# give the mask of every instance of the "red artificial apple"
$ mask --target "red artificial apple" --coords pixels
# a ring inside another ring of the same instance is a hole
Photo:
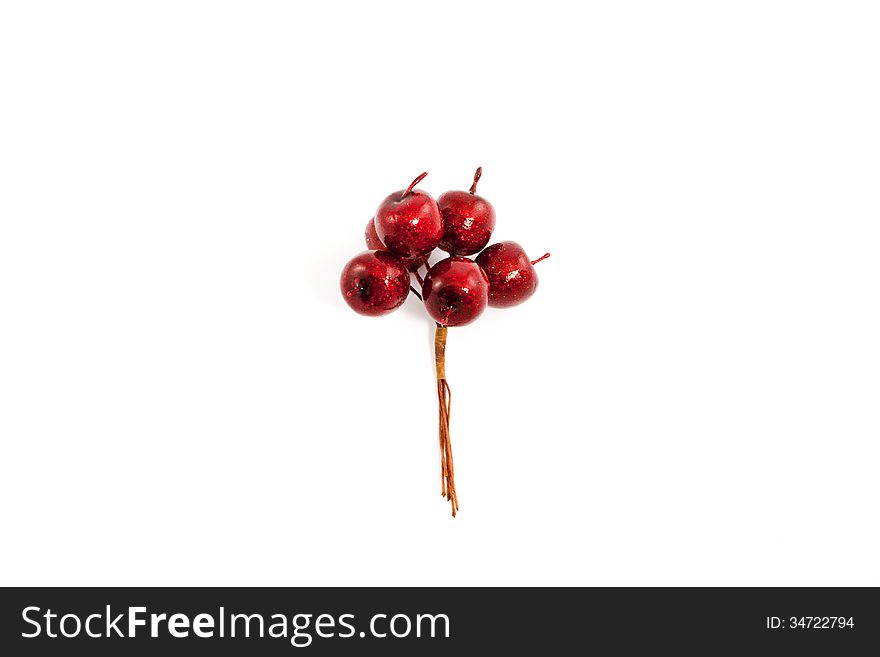
[[[372,217],[368,223],[364,234],[366,245],[369,250],[385,250],[385,246],[379,238],[376,232],[374,220]]]
[[[427,192],[413,188],[428,174],[425,172],[416,178],[407,189],[392,193],[383,200],[376,212],[374,220],[377,236],[388,250],[403,258],[411,260],[427,256],[436,248],[443,233],[443,223],[439,208],[435,200]]]
[[[495,212],[493,206],[483,197],[476,195],[476,186],[482,174],[482,168],[478,167],[475,173],[472,186],[469,191],[449,191],[438,197],[438,205],[442,214],[444,231],[438,247],[454,255],[471,255],[479,252],[488,244],[495,226]]]
[[[373,252],[369,251],[358,254],[345,265],[340,278],[340,287],[343,297],[351,308],[360,314],[370,316],[380,316],[391,312],[404,303],[410,290],[410,275],[404,262],[397,256],[387,251],[380,250]]]
[[[504,241],[492,245],[483,250],[476,259],[476,263],[486,272],[489,283],[488,304],[493,307],[509,307],[517,305],[531,297],[538,285],[538,277],[533,265],[549,256],[549,253],[531,262],[522,247],[514,241]]]
[[[428,270],[422,289],[423,302],[429,315],[442,327],[461,326],[471,323],[485,310],[488,299],[489,282],[484,271],[471,259],[463,257],[453,256],[440,261]]]

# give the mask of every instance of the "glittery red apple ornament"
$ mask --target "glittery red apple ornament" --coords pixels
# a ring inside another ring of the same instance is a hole
[[[427,256],[437,247],[443,232],[443,225],[439,208],[432,196],[414,187],[427,175],[427,171],[416,178],[407,189],[392,193],[385,198],[377,209],[374,220],[377,236],[390,251],[404,258],[415,258]]]
[[[521,303],[533,294],[537,286],[537,277],[533,265],[550,254],[531,262],[516,242],[502,242],[486,247],[495,226],[495,211],[490,203],[474,193],[483,169],[477,168],[470,190],[446,192],[436,202],[428,193],[414,188],[427,174],[421,174],[408,187],[385,198],[364,230],[364,239],[369,250],[356,256],[344,267],[340,280],[342,295],[350,307],[360,314],[374,316],[387,314],[402,305],[411,291],[422,301],[427,313],[435,322],[434,354],[439,412],[439,438],[441,473],[441,495],[450,502],[454,518],[459,508],[455,484],[450,432],[451,391],[445,375],[445,354],[448,329],[473,323],[488,306],[507,307]],[[427,258],[438,246],[452,255],[430,266]],[[421,287],[421,294],[411,286],[410,271]],[[428,270],[423,280],[418,272],[423,265]],[[480,252],[475,261],[463,256]]]
[[[443,194],[438,198],[438,205],[442,214],[444,232],[438,247],[453,255],[470,255],[478,253],[488,244],[495,226],[495,211],[492,205],[483,197],[476,195],[476,186],[482,174],[482,167],[478,167],[474,175],[473,183],[469,191],[450,191]]]
[[[438,262],[430,269],[425,277],[422,292],[423,302],[428,313],[439,325],[447,327],[464,326],[476,320],[486,308],[488,301],[489,282],[485,272],[471,259],[459,256],[452,256]]]
[[[549,253],[531,262],[523,248],[514,241],[504,241],[492,245],[483,250],[476,259],[476,263],[486,272],[489,284],[488,304],[493,307],[503,308],[518,305],[532,296],[538,285],[538,277],[533,265],[548,257]]]
[[[410,276],[405,264],[398,256],[386,251],[363,252],[350,260],[343,269],[340,279],[340,287],[343,297],[351,308],[360,314],[370,316],[380,316],[391,312],[403,304],[410,290]]]

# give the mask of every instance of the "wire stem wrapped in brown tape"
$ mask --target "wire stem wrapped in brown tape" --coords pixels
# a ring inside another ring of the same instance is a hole
[[[453,518],[459,507],[454,482],[454,470],[449,428],[451,405],[451,391],[445,376],[445,353],[447,328],[437,324],[435,335],[435,362],[439,408],[439,436],[441,463],[441,495],[451,503]]]

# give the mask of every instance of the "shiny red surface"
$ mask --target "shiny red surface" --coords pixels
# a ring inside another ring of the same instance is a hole
[[[493,244],[482,251],[476,259],[477,264],[486,272],[489,282],[488,304],[494,307],[510,307],[520,304],[533,295],[538,285],[538,278],[534,267],[520,245],[510,240]]]
[[[443,233],[443,223],[439,208],[435,200],[428,193],[418,189],[402,190],[392,193],[383,200],[376,212],[374,221],[377,236],[388,249],[399,256],[410,259],[429,255],[438,245]]]
[[[386,251],[368,251],[359,254],[350,260],[343,269],[340,279],[340,287],[343,297],[350,307],[360,314],[370,316],[380,316],[391,312],[403,304],[410,290],[410,275],[405,264],[398,256]]]
[[[371,217],[366,227],[364,235],[367,248],[373,250],[385,249],[384,245],[378,237],[375,227],[374,219]]]
[[[486,246],[490,239],[495,226],[495,211],[491,204],[482,197],[465,191],[449,191],[440,196],[438,202],[443,219],[444,232],[438,247],[454,255],[471,255],[477,253]]]
[[[482,167],[478,167],[475,172],[472,184],[469,191],[454,191],[446,192],[437,199],[443,220],[444,232],[438,247],[453,255],[471,255],[479,252],[488,244],[495,226],[495,212],[493,206],[483,197],[476,195],[476,189],[482,174]]]
[[[425,278],[422,293],[424,304],[429,315],[438,323],[444,326],[462,326],[473,322],[485,310],[488,300],[488,280],[484,271],[473,261],[466,257],[453,256],[440,261],[429,270]]]
[[[364,235],[367,248],[371,250],[387,250],[385,246],[379,238],[376,232],[374,219],[371,218],[366,227]],[[423,256],[414,256],[416,257],[402,258],[408,269],[412,272],[417,271],[422,265],[424,258]]]

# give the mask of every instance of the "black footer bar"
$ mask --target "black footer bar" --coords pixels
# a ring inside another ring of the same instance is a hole
[[[0,590],[0,655],[88,654],[97,656],[151,654],[171,655],[214,654],[277,655],[303,653],[315,655],[368,654],[434,655],[462,648],[512,651],[516,654],[566,654],[594,650],[627,654],[653,647],[658,654],[712,654],[737,648],[752,654],[866,654],[864,650],[880,650],[880,596],[875,588],[13,588]]]

